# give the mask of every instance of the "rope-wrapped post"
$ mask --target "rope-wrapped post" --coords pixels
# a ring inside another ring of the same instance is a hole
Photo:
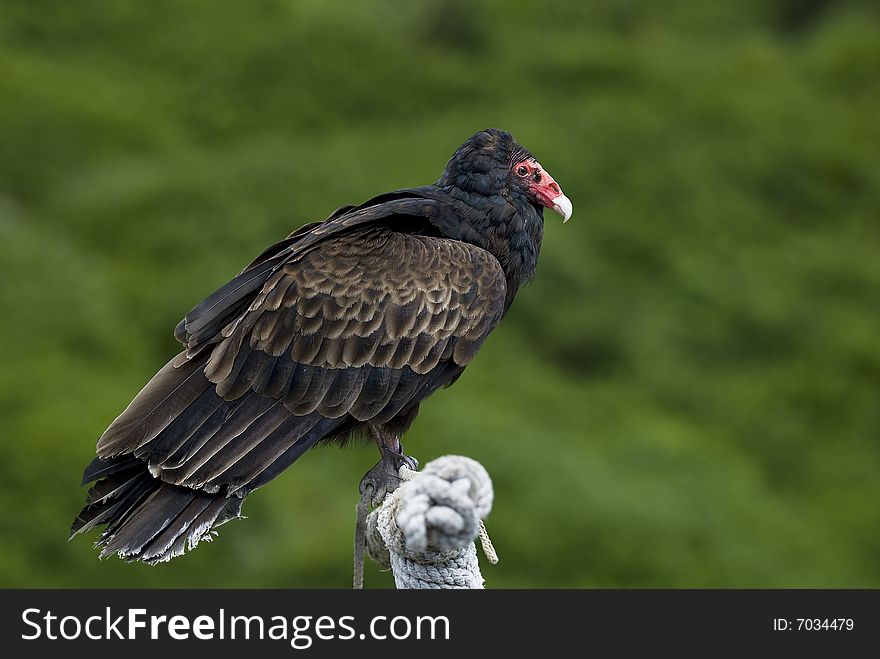
[[[464,456],[444,456],[428,463],[420,473],[403,468],[400,472],[404,482],[367,518],[367,553],[383,567],[392,569],[397,589],[483,589],[484,581],[479,568],[474,540],[479,535],[490,562],[495,563],[497,559],[482,522],[491,510],[493,495],[491,479],[481,464]]]

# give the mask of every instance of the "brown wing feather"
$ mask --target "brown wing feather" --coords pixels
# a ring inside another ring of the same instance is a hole
[[[428,374],[446,356],[462,367],[472,360],[476,351],[501,318],[506,289],[504,275],[496,259],[486,251],[466,243],[428,236],[397,233],[383,227],[367,227],[336,237],[285,263],[267,282],[245,313],[230,325],[212,355],[205,372],[220,393],[240,395],[250,389],[281,399],[292,412],[301,415],[318,408],[339,415],[349,412],[365,421],[393,397],[400,377],[392,372],[406,368],[418,375]],[[378,369],[361,379],[336,373],[366,368]],[[312,368],[296,376],[296,365]],[[278,384],[279,380],[293,380],[288,388]]]

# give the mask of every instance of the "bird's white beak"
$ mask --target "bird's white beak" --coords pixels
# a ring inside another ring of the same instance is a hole
[[[563,194],[561,194],[553,199],[552,200],[552,209],[563,216],[563,224],[567,222],[571,218],[573,210],[572,204],[569,198]]]
[[[552,209],[563,217],[563,223],[567,222],[570,218],[572,214],[572,204],[570,200],[562,191],[560,186],[546,170],[541,171],[540,163],[533,160],[527,162],[532,166],[537,168],[539,173],[537,182],[532,183],[531,190],[534,197],[542,206]]]

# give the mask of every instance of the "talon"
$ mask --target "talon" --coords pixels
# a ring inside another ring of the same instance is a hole
[[[359,487],[359,491],[362,496],[372,499],[375,492],[375,484],[371,481],[366,480],[366,475],[360,483]]]
[[[370,498],[373,506],[381,505],[386,496],[394,491],[400,486],[401,480],[399,473],[400,467],[404,465],[413,470],[417,469],[419,463],[416,459],[383,447],[381,451],[381,460],[365,474],[360,483],[359,490],[362,496]]]

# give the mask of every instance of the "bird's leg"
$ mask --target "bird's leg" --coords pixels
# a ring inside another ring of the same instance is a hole
[[[399,474],[400,468],[404,465],[414,470],[418,468],[418,461],[414,458],[404,454],[399,435],[388,431],[380,426],[370,426],[370,430],[381,454],[379,462],[364,475],[359,485],[361,496],[370,497],[370,503],[375,506],[380,506],[386,495],[397,489],[401,481]]]
[[[400,467],[405,465],[414,470],[418,468],[418,460],[404,454],[399,434],[388,431],[379,426],[370,426],[370,430],[381,454],[379,462],[364,475],[359,486],[361,496],[356,509],[356,520],[354,546],[354,570],[353,587],[360,590],[363,586],[363,571],[366,530],[366,520],[370,506],[379,506],[387,494],[397,489],[401,481],[399,474]]]

